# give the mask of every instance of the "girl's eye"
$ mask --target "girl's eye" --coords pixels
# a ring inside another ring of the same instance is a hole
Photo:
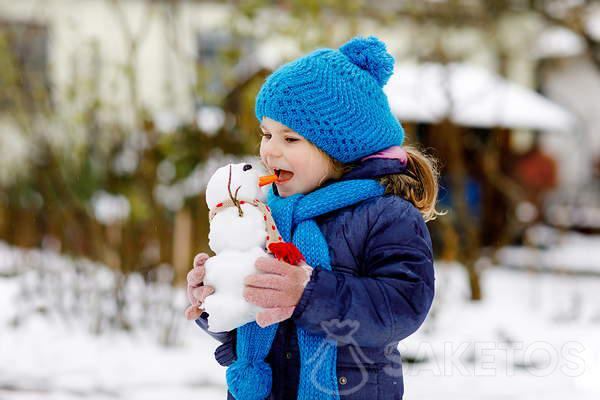
[[[292,138],[288,137],[289,138],[285,138],[286,142],[291,143],[299,141],[300,140],[296,138]],[[270,139],[272,135],[268,133],[261,132],[260,135],[268,140],[269,139]]]

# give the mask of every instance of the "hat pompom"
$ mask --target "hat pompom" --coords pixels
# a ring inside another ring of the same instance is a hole
[[[387,52],[385,44],[375,36],[370,36],[366,38],[357,36],[340,47],[339,50],[355,64],[361,68],[368,71],[377,81],[382,88],[386,84],[393,72],[394,64],[394,58]]]

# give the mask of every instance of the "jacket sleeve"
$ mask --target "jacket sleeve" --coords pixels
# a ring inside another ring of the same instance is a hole
[[[406,338],[420,327],[429,311],[434,297],[434,275],[431,239],[425,223],[417,209],[408,203],[404,204],[392,203],[393,207],[380,207],[376,213],[367,214],[366,226],[371,226],[366,236],[362,265],[364,273],[360,276],[316,268],[292,316],[297,324],[313,334],[324,334],[334,338],[351,337],[359,346],[380,347]]]
[[[212,332],[208,330],[208,313],[203,312],[199,318],[195,320],[196,324],[212,337],[222,343],[230,340],[232,335],[233,335],[235,330],[230,331],[218,332]]]
[[[196,324],[199,326],[211,336],[221,343],[216,349],[214,353],[215,358],[220,365],[224,366],[228,366],[237,358],[236,353],[236,329],[226,332],[212,332],[208,331],[208,322],[207,320],[208,314],[204,311],[199,318],[195,320]]]

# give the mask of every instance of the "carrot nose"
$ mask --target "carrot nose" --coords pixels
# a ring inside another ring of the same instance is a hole
[[[271,175],[263,176],[259,177],[259,186],[261,187],[269,184],[273,182],[277,181],[278,177],[276,174]]]

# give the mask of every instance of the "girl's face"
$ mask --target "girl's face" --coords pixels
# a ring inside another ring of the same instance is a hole
[[[281,123],[264,116],[261,124],[262,136],[260,147],[260,156],[261,160],[270,173],[279,173],[279,182],[275,183],[280,197],[286,197],[298,193],[306,194],[317,188],[324,182],[331,178],[338,178],[342,173],[336,173],[330,160],[311,143],[302,136]]]

